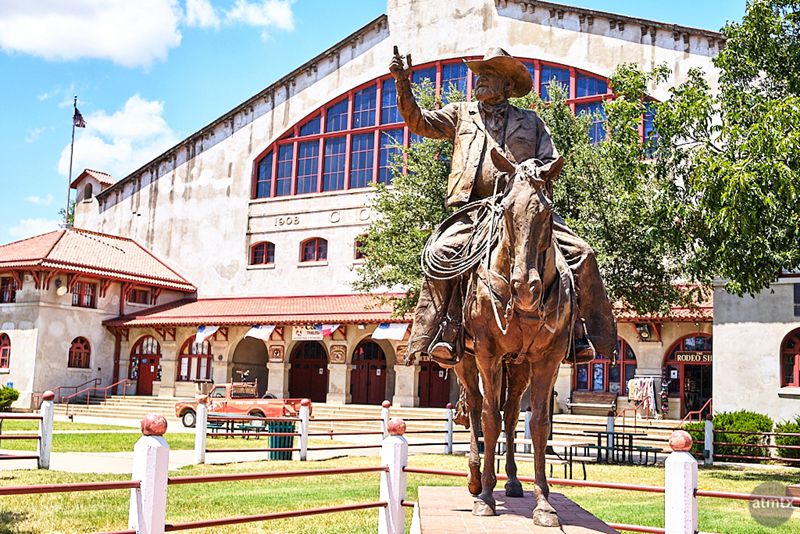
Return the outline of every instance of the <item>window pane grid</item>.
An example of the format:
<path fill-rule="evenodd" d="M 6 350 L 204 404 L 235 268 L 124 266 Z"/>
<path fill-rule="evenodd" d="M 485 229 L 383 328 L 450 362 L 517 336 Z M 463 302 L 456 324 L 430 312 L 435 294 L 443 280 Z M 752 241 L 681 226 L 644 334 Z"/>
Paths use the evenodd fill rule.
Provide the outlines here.
<path fill-rule="evenodd" d="M 331 191 L 344 189 L 345 167 L 346 139 L 345 136 L 326 139 L 324 149 L 323 176 L 322 191 Z"/>
<path fill-rule="evenodd" d="M 301 194 L 315 192 L 317 191 L 318 162 L 319 143 L 315 141 L 299 142 L 298 149 L 297 174 L 296 185 L 296 194 Z"/>
<path fill-rule="evenodd" d="M 16 282 L 13 278 L 9 277 L 0 278 L 0 303 L 11 303 L 15 302 L 15 296 L 17 288 Z"/>
<path fill-rule="evenodd" d="M 320 116 L 316 116 L 307 122 L 299 128 L 299 136 L 305 136 L 319 134 L 320 130 L 321 121 Z"/>
<path fill-rule="evenodd" d="M 395 156 L 401 153 L 401 149 L 403 141 L 403 129 L 397 129 L 395 130 L 386 130 L 381 132 L 380 137 L 379 169 L 378 180 L 379 183 L 390 184 L 392 180 L 392 173 L 391 164 Z"/>
<path fill-rule="evenodd" d="M 352 129 L 372 126 L 375 124 L 375 114 L 377 94 L 376 86 L 372 85 L 354 94 Z"/>
<path fill-rule="evenodd" d="M 447 103 L 447 95 L 450 90 L 457 90 L 466 98 L 467 86 L 467 66 L 462 62 L 458 63 L 453 63 L 442 65 L 441 91 L 443 103 Z"/>
<path fill-rule="evenodd" d="M 301 253 L 301 262 L 323 261 L 327 260 L 327 241 L 320 238 L 313 238 L 303 243 Z"/>
<path fill-rule="evenodd" d="M 540 91 L 540 95 L 543 100 L 549 100 L 549 96 L 547 86 L 553 81 L 557 82 L 565 87 L 568 95 L 569 91 L 570 81 L 570 74 L 568 69 L 561 68 L 547 65 L 541 66 Z"/>
<path fill-rule="evenodd" d="M 0 334 L 0 368 L 7 369 L 10 367 L 11 344 L 9 336 L 5 334 Z"/>
<path fill-rule="evenodd" d="M 397 98 L 395 81 L 391 78 L 382 81 L 381 98 L 382 102 L 381 107 L 381 123 L 384 124 L 402 122 L 402 118 L 397 107 L 396 96 Z"/>
<path fill-rule="evenodd" d="M 293 152 L 293 145 L 289 144 L 280 146 L 278 152 L 276 187 L 275 196 L 285 196 L 291 194 L 292 168 Z"/>
<path fill-rule="evenodd" d="M 344 99 L 328 108 L 326 114 L 326 132 L 341 131 L 347 129 L 348 99 Z"/>
<path fill-rule="evenodd" d="M 372 180 L 373 169 L 374 137 L 373 133 L 354 135 L 351 140 L 352 146 L 350 164 L 350 175 L 349 188 L 359 188 L 366 187 Z"/>

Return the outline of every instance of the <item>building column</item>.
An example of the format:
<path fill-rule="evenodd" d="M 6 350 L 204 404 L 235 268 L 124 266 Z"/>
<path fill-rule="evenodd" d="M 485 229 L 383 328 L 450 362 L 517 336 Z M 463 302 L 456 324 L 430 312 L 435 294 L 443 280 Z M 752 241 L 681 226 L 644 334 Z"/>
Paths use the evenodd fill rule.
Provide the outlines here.
<path fill-rule="evenodd" d="M 566 404 L 571 395 L 573 366 L 571 364 L 563 363 L 559 367 L 558 374 L 554 385 L 554 389 L 557 394 L 554 410 L 555 413 L 567 413 Z"/>
<path fill-rule="evenodd" d="M 159 362 L 161 373 L 160 381 L 154 383 L 154 396 L 165 397 L 175 397 L 175 385 L 178 345 L 177 341 L 159 341 L 161 348 L 161 356 Z"/>
<path fill-rule="evenodd" d="M 268 376 L 267 393 L 271 394 L 278 398 L 285 398 L 289 397 L 289 379 L 290 363 L 281 361 L 279 362 L 267 362 Z"/>
<path fill-rule="evenodd" d="M 229 365 L 229 359 L 228 352 L 229 342 L 225 340 L 221 340 L 217 341 L 213 339 L 210 340 L 212 356 L 212 378 L 215 383 L 226 383 L 234 379 L 228 375 Z M 219 359 L 221 355 L 223 359 Z"/>
<path fill-rule="evenodd" d="M 392 399 L 393 406 L 411 407 L 415 407 L 419 406 L 419 377 L 420 369 L 419 365 L 406 366 L 404 365 L 394 365 L 395 379 L 395 384 L 394 395 Z"/>
<path fill-rule="evenodd" d="M 351 381 L 351 366 L 342 362 L 337 364 L 328 364 L 329 378 L 328 390 L 326 402 L 340 404 L 349 404 L 351 401 L 350 387 Z"/>

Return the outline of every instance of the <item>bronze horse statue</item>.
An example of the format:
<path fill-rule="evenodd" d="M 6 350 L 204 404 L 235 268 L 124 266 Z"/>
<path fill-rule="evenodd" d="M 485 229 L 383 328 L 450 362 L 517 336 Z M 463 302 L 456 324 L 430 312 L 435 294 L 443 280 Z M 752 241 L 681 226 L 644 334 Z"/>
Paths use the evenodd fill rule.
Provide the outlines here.
<path fill-rule="evenodd" d="M 506 469 L 508 480 L 505 486 L 506 496 L 522 497 L 522 487 L 516 475 L 513 437 L 519 414 L 522 395 L 530 384 L 531 431 L 535 472 L 533 521 L 539 526 L 559 526 L 558 514 L 548 501 L 549 490 L 545 474 L 545 453 L 549 431 L 550 398 L 559 368 L 569 351 L 575 314 L 574 287 L 568 266 L 554 240 L 552 203 L 547 197 L 548 184 L 536 176 L 520 171 L 495 148 L 490 155 L 497 168 L 508 174 L 508 183 L 502 199 L 498 244 L 489 251 L 488 267 L 480 265 L 469 278 L 464 309 L 464 322 L 467 340 L 467 355 L 454 368 L 461 384 L 471 429 L 468 488 L 476 498 L 473 509 L 474 515 L 495 515 L 495 450 L 501 430 L 500 393 L 503 359 L 509 362 L 507 398 L 504 407 L 507 446 Z M 480 428 L 483 432 L 485 448 L 482 474 L 478 447 Z M 481 395 L 479 378 L 484 390 Z"/>

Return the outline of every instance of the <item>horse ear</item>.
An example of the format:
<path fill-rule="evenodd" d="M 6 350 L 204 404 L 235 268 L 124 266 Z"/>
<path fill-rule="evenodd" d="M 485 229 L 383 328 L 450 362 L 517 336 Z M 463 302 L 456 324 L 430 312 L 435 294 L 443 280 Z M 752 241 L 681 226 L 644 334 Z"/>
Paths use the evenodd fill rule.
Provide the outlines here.
<path fill-rule="evenodd" d="M 516 171 L 516 166 L 512 162 L 508 160 L 502 152 L 497 147 L 493 147 L 490 152 L 491 158 L 495 166 L 499 171 L 504 172 L 510 175 L 514 174 Z"/>

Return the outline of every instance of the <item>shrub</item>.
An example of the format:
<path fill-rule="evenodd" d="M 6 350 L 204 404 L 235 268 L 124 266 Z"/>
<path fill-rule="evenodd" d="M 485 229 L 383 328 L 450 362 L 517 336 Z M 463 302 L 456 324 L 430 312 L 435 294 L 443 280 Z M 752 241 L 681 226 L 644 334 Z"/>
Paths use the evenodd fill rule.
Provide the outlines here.
<path fill-rule="evenodd" d="M 693 441 L 691 453 L 697 455 L 702 455 L 704 446 L 705 426 L 705 421 L 700 421 L 698 422 L 694 422 L 684 423 L 683 430 L 687 431 L 691 436 Z"/>
<path fill-rule="evenodd" d="M 12 403 L 19 398 L 19 391 L 13 388 L 6 386 L 0 386 L 0 411 L 7 411 Z"/>
<path fill-rule="evenodd" d="M 742 410 L 734 412 L 722 412 L 714 416 L 715 442 L 733 443 L 742 445 L 714 445 L 714 455 L 756 456 L 769 457 L 769 450 L 765 448 L 749 446 L 747 445 L 761 445 L 768 444 L 768 436 L 755 434 L 738 434 L 733 432 L 756 432 L 765 433 L 773 431 L 774 421 L 767 415 Z M 723 458 L 723 460 L 740 460 L 735 458 Z M 759 461 L 757 460 L 749 460 L 741 459 L 741 461 Z"/>
<path fill-rule="evenodd" d="M 800 416 L 797 416 L 794 421 L 781 422 L 776 425 L 775 431 L 778 433 L 786 433 L 799 434 L 798 436 L 776 436 L 776 440 L 778 456 L 782 458 L 800 458 L 800 449 L 793 449 L 780 447 L 781 445 L 800 446 L 800 420 Z"/>

